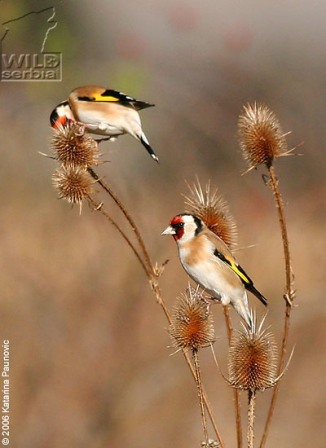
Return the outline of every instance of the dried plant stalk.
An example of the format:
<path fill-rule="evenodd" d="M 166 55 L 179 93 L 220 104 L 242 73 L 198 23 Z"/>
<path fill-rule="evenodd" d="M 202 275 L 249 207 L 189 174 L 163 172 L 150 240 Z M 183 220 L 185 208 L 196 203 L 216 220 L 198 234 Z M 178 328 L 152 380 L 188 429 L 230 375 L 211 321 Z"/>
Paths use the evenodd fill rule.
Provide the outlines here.
<path fill-rule="evenodd" d="M 293 300 L 295 299 L 294 278 L 292 271 L 292 269 L 287 228 L 282 197 L 279 188 L 279 183 L 273 165 L 269 169 L 271 187 L 274 195 L 280 226 L 282 238 L 285 264 L 286 282 L 286 291 L 284 296 L 285 300 L 285 313 L 281 351 L 278 372 L 280 376 L 285 364 L 285 357 L 288 343 L 290 326 L 290 320 Z M 273 391 L 271 402 L 261 442 L 260 447 L 262 448 L 265 446 L 274 411 L 275 409 L 276 401 L 279 389 L 279 384 L 277 384 Z"/>
<path fill-rule="evenodd" d="M 208 436 L 207 423 L 206 419 L 204 402 L 201 376 L 200 365 L 199 361 L 198 350 L 194 349 L 192 352 L 193 360 L 195 368 L 196 376 L 196 380 L 195 378 L 196 383 L 199 400 L 200 404 L 201 416 L 203 430 L 204 440 L 204 441 L 207 447 L 208 443 Z"/>
<path fill-rule="evenodd" d="M 261 164 L 265 164 L 269 173 L 269 184 L 272 189 L 275 201 L 281 231 L 285 264 L 286 286 L 286 291 L 284 295 L 285 301 L 285 315 L 281 351 L 278 369 L 279 376 L 284 368 L 286 350 L 289 338 L 290 320 L 293 300 L 295 299 L 295 292 L 286 222 L 282 197 L 279 188 L 279 184 L 273 163 L 276 158 L 288 154 L 286 144 L 285 135 L 282 131 L 279 122 L 274 113 L 269 110 L 266 106 L 254 103 L 253 105 L 248 105 L 244 108 L 244 112 L 239 119 L 239 131 L 240 145 L 243 151 L 244 158 L 249 162 L 249 169 L 256 168 Z M 265 446 L 274 411 L 279 388 L 278 383 L 274 390 L 260 446 L 262 448 Z"/>
<path fill-rule="evenodd" d="M 90 174 L 98 183 L 103 189 L 113 200 L 125 217 L 135 235 L 140 247 L 145 260 L 145 263 L 148 274 L 155 276 L 155 274 L 151 260 L 143 239 L 138 228 L 130 214 L 126 208 L 117 196 L 113 191 L 111 187 L 101 178 L 97 174 L 91 167 L 88 167 L 88 171 Z"/>
<path fill-rule="evenodd" d="M 239 391 L 236 387 L 233 390 L 234 399 L 235 413 L 236 424 L 237 444 L 237 448 L 242 448 L 243 444 L 242 428 L 241 409 L 240 399 L 239 395 Z M 233 332 L 229 311 L 229 306 L 223 306 L 223 309 L 226 326 L 228 341 L 229 347 L 231 346 L 232 336 L 232 330 Z"/>
<path fill-rule="evenodd" d="M 256 395 L 256 391 L 254 390 L 249 390 L 248 393 L 248 423 L 247 436 L 248 448 L 254 448 L 254 427 L 255 413 Z"/>

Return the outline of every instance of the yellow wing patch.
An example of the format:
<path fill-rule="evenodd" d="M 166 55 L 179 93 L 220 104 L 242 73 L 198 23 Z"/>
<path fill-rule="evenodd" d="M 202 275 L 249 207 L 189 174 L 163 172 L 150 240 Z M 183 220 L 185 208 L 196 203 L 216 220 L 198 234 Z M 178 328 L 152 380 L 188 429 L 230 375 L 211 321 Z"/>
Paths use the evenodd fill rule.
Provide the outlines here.
<path fill-rule="evenodd" d="M 225 259 L 230 266 L 233 271 L 241 278 L 244 283 L 251 284 L 252 282 L 247 276 L 241 267 L 236 265 L 234 261 L 228 257 L 224 255 Z"/>
<path fill-rule="evenodd" d="M 120 99 L 116 97 L 112 96 L 102 96 L 102 94 L 94 94 L 93 97 L 95 101 L 100 102 L 118 102 Z"/>

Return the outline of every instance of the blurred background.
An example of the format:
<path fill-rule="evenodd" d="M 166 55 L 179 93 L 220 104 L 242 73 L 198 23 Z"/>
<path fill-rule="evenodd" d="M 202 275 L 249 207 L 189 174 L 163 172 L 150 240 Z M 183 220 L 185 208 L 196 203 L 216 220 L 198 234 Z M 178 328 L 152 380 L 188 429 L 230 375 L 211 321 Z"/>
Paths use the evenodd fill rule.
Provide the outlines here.
<path fill-rule="evenodd" d="M 294 356 L 282 383 L 268 443 L 268 447 L 324 447 L 326 442 L 325 325 L 325 142 L 326 4 L 323 0 L 274 2 L 268 1 L 158 0 L 62 1 L 2 0 L 0 4 L 2 37 L 9 26 L 3 24 L 19 16 L 2 43 L 2 51 L 19 53 L 39 52 L 53 11 L 26 15 L 52 5 L 57 25 L 48 35 L 44 50 L 63 53 L 62 82 L 0 82 L 1 170 L 2 183 L 0 217 L 1 340 L 10 339 L 11 444 L 18 448 L 187 447 L 200 445 L 202 439 L 200 414 L 195 385 L 180 353 L 172 356 L 166 321 L 133 254 L 114 229 L 85 204 L 81 216 L 78 209 L 58 200 L 51 181 L 56 162 L 37 153 L 49 153 L 49 112 L 78 85 L 101 84 L 157 105 L 141 113 L 144 131 L 162 163 L 157 166 L 139 143 L 128 135 L 102 145 L 103 159 L 109 161 L 97 169 L 120 197 L 140 227 L 153 262 L 169 260 L 159 285 L 170 309 L 189 281 L 179 262 L 174 240 L 159 235 L 174 215 L 184 210 L 183 195 L 198 176 L 203 185 L 210 179 L 228 203 L 238 226 L 239 244 L 238 259 L 270 302 L 267 322 L 280 344 L 283 322 L 285 281 L 281 240 L 272 194 L 262 181 L 263 169 L 241 176 L 246 168 L 237 141 L 237 119 L 247 101 L 262 101 L 276 113 L 285 132 L 291 131 L 287 145 L 302 155 L 278 159 L 276 166 L 284 199 L 298 299 L 292 313 L 289 349 L 295 346 Z M 236 446 L 232 391 L 223 381 L 208 350 L 201 353 L 203 377 L 226 446 Z M 227 345 L 221 307 L 213 308 L 217 340 L 214 348 L 223 371 L 227 372 Z M 259 442 L 269 403 L 270 391 L 258 395 L 256 425 Z M 249 298 L 260 316 L 264 310 L 253 297 Z M 116 220 L 121 217 L 110 204 L 108 208 Z M 241 397 L 245 424 L 246 394 Z M 232 310 L 233 324 L 239 328 L 239 320 Z"/>

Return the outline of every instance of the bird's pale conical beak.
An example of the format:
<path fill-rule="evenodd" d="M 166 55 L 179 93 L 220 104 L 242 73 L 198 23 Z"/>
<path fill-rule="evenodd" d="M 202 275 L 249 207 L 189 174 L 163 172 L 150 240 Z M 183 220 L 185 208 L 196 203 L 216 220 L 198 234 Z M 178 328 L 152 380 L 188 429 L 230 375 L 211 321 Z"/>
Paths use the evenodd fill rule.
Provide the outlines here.
<path fill-rule="evenodd" d="M 176 233 L 172 226 L 168 226 L 161 234 L 162 235 L 175 235 Z"/>

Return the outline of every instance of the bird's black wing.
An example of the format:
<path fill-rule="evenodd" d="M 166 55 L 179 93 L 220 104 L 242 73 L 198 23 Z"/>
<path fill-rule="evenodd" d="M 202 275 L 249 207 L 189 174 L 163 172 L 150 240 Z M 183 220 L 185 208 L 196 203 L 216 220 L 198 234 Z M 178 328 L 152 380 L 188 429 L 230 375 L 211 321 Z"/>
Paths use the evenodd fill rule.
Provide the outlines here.
<path fill-rule="evenodd" d="M 217 257 L 222 261 L 229 265 L 233 272 L 235 272 L 241 280 L 244 285 L 246 289 L 256 296 L 266 307 L 267 305 L 267 300 L 255 287 L 252 280 L 251 279 L 246 273 L 242 267 L 238 264 L 231 258 L 227 256 L 224 255 L 216 249 L 213 254 Z"/>

